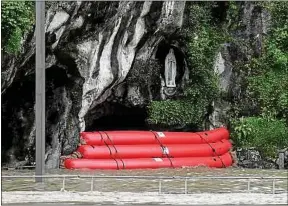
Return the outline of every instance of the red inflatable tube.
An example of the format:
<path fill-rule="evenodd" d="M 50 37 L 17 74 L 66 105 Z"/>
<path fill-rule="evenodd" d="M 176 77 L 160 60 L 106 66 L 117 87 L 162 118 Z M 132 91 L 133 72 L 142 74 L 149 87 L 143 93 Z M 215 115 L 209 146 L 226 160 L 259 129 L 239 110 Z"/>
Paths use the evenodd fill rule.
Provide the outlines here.
<path fill-rule="evenodd" d="M 227 152 L 231 149 L 232 145 L 229 140 L 224 139 L 224 140 L 215 143 L 197 144 L 185 144 L 181 145 L 177 144 L 163 146 L 154 144 L 150 145 L 123 145 L 103 146 L 83 145 L 79 146 L 77 151 L 82 155 L 82 158 L 91 159 L 107 159 L 112 158 L 116 159 L 131 158 L 142 158 L 165 157 L 202 157 L 222 155 Z"/>
<path fill-rule="evenodd" d="M 80 132 L 80 140 L 81 144 L 94 145 L 132 145 L 155 144 L 164 144 L 162 145 L 171 144 L 202 144 L 207 142 L 211 143 L 219 141 L 223 139 L 229 139 L 229 133 L 226 128 L 222 127 L 223 128 L 218 128 L 210 131 L 193 133 L 191 132 L 163 132 L 141 131 L 117 131 L 95 132 Z"/>
<path fill-rule="evenodd" d="M 151 158 L 141 158 L 137 159 L 122 159 L 124 160 L 118 159 L 66 159 L 64 162 L 64 166 L 68 169 L 98 169 L 107 170 L 128 169 L 142 169 L 146 168 L 148 169 L 165 168 L 170 167 L 170 163 L 171 164 L 169 160 L 163 160 L 159 158 L 158 157 L 159 160 Z"/>
<path fill-rule="evenodd" d="M 230 153 L 225 153 L 224 155 L 217 157 L 193 157 L 171 158 L 150 158 L 128 159 L 72 159 L 68 159 L 64 160 L 64 166 L 68 169 L 108 169 L 112 170 L 121 169 L 149 169 L 164 168 L 175 167 L 173 168 L 184 167 L 205 166 L 218 168 L 227 167 L 231 166 L 233 161 Z"/>
<path fill-rule="evenodd" d="M 230 153 L 228 152 L 224 154 L 225 155 L 214 157 L 200 157 L 194 158 L 189 157 L 175 158 L 171 159 L 172 162 L 174 167 L 176 168 L 186 166 L 205 166 L 217 168 L 222 168 L 231 166 L 233 163 L 233 159 Z"/>

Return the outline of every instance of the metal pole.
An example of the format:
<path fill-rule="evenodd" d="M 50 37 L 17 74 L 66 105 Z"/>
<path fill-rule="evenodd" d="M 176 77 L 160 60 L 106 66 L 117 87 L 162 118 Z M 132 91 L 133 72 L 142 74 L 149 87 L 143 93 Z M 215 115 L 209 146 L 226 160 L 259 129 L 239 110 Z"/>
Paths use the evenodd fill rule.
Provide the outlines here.
<path fill-rule="evenodd" d="M 36 3 L 36 29 L 35 27 L 36 33 L 36 51 L 35 55 L 36 61 L 36 108 L 35 112 L 36 124 L 36 167 L 35 171 L 37 175 L 41 176 L 45 173 L 44 169 L 45 165 L 45 1 L 38 1 L 36 0 L 35 5 Z M 35 182 L 41 182 L 43 181 L 42 177 L 35 177 Z"/>
<path fill-rule="evenodd" d="M 187 194 L 187 177 L 185 180 L 185 194 Z"/>
<path fill-rule="evenodd" d="M 60 190 L 65 191 L 65 183 L 66 177 L 64 176 L 62 183 L 62 189 Z"/>
<path fill-rule="evenodd" d="M 272 192 L 272 194 L 275 194 L 275 179 L 273 179 Z"/>
<path fill-rule="evenodd" d="M 95 190 L 94 189 L 94 179 L 92 175 L 91 182 L 91 191 Z"/>
<path fill-rule="evenodd" d="M 162 183 L 160 178 L 159 180 L 158 193 L 161 194 L 162 192 Z"/>

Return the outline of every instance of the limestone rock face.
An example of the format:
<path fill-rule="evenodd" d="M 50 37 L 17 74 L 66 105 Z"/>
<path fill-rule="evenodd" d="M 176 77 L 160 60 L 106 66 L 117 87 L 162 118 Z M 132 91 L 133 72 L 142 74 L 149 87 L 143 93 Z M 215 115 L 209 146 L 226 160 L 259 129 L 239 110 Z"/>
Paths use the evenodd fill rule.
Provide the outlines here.
<path fill-rule="evenodd" d="M 251 2 L 243 2 L 242 9 L 242 13 L 239 21 L 241 25 L 237 30 L 233 32 L 234 42 L 228 42 L 220 45 L 219 52 L 216 54 L 214 66 L 214 70 L 219 78 L 219 89 L 229 98 L 221 98 L 213 103 L 214 112 L 210 116 L 210 120 L 214 126 L 227 125 L 227 113 L 231 107 L 231 99 L 241 99 L 244 94 L 242 90 L 241 91 L 242 74 L 237 71 L 237 62 L 245 63 L 249 61 L 252 56 L 256 57 L 260 55 L 262 51 L 262 46 L 263 38 L 267 33 L 270 23 L 270 15 L 266 10 L 257 6 Z M 252 105 L 246 104 L 248 110 L 252 111 L 254 109 Z M 243 105 L 245 103 L 243 99 Z"/>
<path fill-rule="evenodd" d="M 170 36 L 179 30 L 182 25 L 185 2 L 153 2 L 149 1 L 141 2 L 130 1 L 118 2 L 46 2 L 46 9 L 46 124 L 47 128 L 46 135 L 46 162 L 48 168 L 58 168 L 60 155 L 67 155 L 76 149 L 79 137 L 79 132 L 86 129 L 87 120 L 96 119 L 105 115 L 105 110 L 98 111 L 99 105 L 112 101 L 122 103 L 129 102 L 129 105 L 142 107 L 146 104 L 139 88 L 133 86 L 128 87 L 125 81 L 128 74 L 136 62 L 149 60 L 154 58 L 159 44 L 164 40 L 169 41 Z M 2 127 L 4 139 L 2 143 L 3 159 L 9 165 L 26 164 L 34 162 L 35 126 L 34 110 L 35 98 L 35 34 L 32 30 L 24 39 L 23 47 L 21 53 L 16 56 L 5 56 L 2 60 L 2 119 L 4 123 Z M 161 91 L 152 91 L 151 98 Z"/>
<path fill-rule="evenodd" d="M 134 129 L 146 129 L 137 124 L 144 124 L 146 107 L 151 100 L 169 100 L 175 98 L 180 98 L 191 73 L 193 65 L 189 65 L 188 53 L 189 45 L 181 38 L 181 30 L 185 22 L 185 7 L 187 3 L 183 1 L 110 1 L 106 2 L 96 1 L 51 2 L 47 1 L 46 6 L 46 163 L 48 168 L 57 168 L 59 164 L 59 156 L 64 155 L 69 155 L 78 147 L 80 131 L 101 129 L 104 123 L 112 129 L 116 129 L 114 122 L 126 128 L 135 125 Z M 34 163 L 35 155 L 35 30 L 24 35 L 20 55 L 2 55 L 1 81 L 2 103 L 2 162 L 12 167 Z M 251 2 L 243 2 L 239 23 L 239 29 L 232 31 L 235 42 L 227 42 L 220 46 L 215 56 L 214 70 L 219 78 L 219 88 L 228 98 L 215 99 L 212 106 L 213 110 L 209 117 L 214 126 L 227 125 L 227 118 L 229 111 L 233 106 L 231 99 L 241 99 L 243 92 L 241 88 L 242 76 L 236 71 L 237 62 L 246 62 L 253 56 L 259 55 L 262 51 L 263 36 L 267 34 L 269 27 L 270 17 L 268 13 Z M 165 84 L 165 58 L 172 48 L 174 52 L 177 64 L 176 87 L 167 88 Z M 180 126 L 179 130 L 183 131 L 190 128 Z M 140 115 L 142 119 L 137 119 Z"/>

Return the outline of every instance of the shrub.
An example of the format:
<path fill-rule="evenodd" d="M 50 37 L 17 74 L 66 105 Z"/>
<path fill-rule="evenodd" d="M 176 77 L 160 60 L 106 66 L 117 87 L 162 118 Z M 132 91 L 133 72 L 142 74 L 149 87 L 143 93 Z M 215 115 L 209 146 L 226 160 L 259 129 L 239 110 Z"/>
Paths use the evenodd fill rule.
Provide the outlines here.
<path fill-rule="evenodd" d="M 232 121 L 231 130 L 231 136 L 234 142 L 236 147 L 254 147 L 265 157 L 276 157 L 277 153 L 277 149 L 282 149 L 288 146 L 288 129 L 284 121 L 271 118 L 267 117 L 249 117 L 245 118 L 242 118 Z"/>
<path fill-rule="evenodd" d="M 21 45 L 21 41 L 24 34 L 30 29 L 34 22 L 34 3 L 30 1 L 1 1 L 1 23 L 2 43 L 2 47 L 6 53 L 15 54 L 20 51 Z"/>
<path fill-rule="evenodd" d="M 201 127 L 202 120 L 204 120 L 200 118 L 203 117 L 205 113 L 205 108 L 203 108 L 203 102 L 200 101 L 196 102 L 192 102 L 186 99 L 179 100 L 173 100 L 157 101 L 153 101 L 148 107 L 148 111 L 149 115 L 148 119 L 148 123 L 176 127 L 183 127 L 189 125 L 197 128 Z"/>

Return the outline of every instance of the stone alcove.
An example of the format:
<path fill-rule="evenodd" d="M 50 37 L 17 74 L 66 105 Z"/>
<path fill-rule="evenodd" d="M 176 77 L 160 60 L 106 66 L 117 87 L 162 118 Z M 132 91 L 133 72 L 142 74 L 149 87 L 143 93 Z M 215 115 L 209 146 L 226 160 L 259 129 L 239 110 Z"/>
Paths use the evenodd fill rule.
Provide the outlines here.
<path fill-rule="evenodd" d="M 162 84 L 162 88 L 164 92 L 166 97 L 174 95 L 179 87 L 180 87 L 182 82 L 183 76 L 185 72 L 184 57 L 182 52 L 176 46 L 168 44 L 168 43 L 164 41 L 159 44 L 159 45 L 157 50 L 155 54 L 155 58 L 160 61 L 161 67 L 161 71 L 160 69 L 161 74 Z M 175 80 L 171 80 L 172 79 L 166 76 L 168 74 L 174 76 L 172 71 L 168 69 L 167 71 L 165 68 L 167 65 L 167 55 L 173 59 L 172 62 L 175 60 L 176 62 L 176 71 Z M 174 54 L 168 54 L 172 52 Z M 175 82 L 175 85 L 172 84 Z"/>

